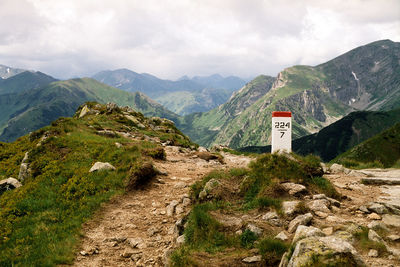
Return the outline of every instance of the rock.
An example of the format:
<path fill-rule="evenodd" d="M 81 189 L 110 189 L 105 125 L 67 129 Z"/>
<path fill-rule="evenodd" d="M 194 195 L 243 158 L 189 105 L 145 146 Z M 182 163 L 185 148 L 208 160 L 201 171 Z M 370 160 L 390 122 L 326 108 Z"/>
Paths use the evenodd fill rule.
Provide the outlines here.
<path fill-rule="evenodd" d="M 174 216 L 173 215 L 175 211 L 176 206 L 179 204 L 177 200 L 174 200 L 167 206 L 166 211 L 168 217 Z"/>
<path fill-rule="evenodd" d="M 361 211 L 365 213 L 370 213 L 370 212 L 367 208 L 367 207 L 363 205 L 364 206 L 360 206 L 359 209 Z"/>
<path fill-rule="evenodd" d="M 112 138 L 117 138 L 118 136 L 118 134 L 113 131 L 107 130 L 99 130 L 101 131 L 97 131 L 96 134 L 102 136 Z"/>
<path fill-rule="evenodd" d="M 178 215 L 183 213 L 184 211 L 184 207 L 181 205 L 177 205 L 175 209 L 175 213 L 178 214 Z"/>
<path fill-rule="evenodd" d="M 334 236 L 340 239 L 350 243 L 353 244 L 355 241 L 354 235 L 347 231 L 338 231 L 334 233 Z"/>
<path fill-rule="evenodd" d="M 370 249 L 368 255 L 370 257 L 378 257 L 378 251 L 373 249 Z"/>
<path fill-rule="evenodd" d="M 190 198 L 184 197 L 182 203 L 183 207 L 186 207 L 190 205 L 191 203 L 191 202 Z"/>
<path fill-rule="evenodd" d="M 282 221 L 279 217 L 277 213 L 275 211 L 271 211 L 262 216 L 262 219 L 273 225 L 278 226 L 282 226 Z"/>
<path fill-rule="evenodd" d="M 184 244 L 185 240 L 185 239 L 184 235 L 179 236 L 176 240 L 176 241 L 178 245 L 183 244 Z"/>
<path fill-rule="evenodd" d="M 370 229 L 376 230 L 379 229 L 385 229 L 383 230 L 389 231 L 389 230 L 385 224 L 379 221 L 373 221 L 371 222 L 366 226 Z"/>
<path fill-rule="evenodd" d="M 370 229 L 369 230 L 368 235 L 368 239 L 370 239 L 370 240 L 375 242 L 384 243 L 384 241 L 374 230 Z"/>
<path fill-rule="evenodd" d="M 287 266 L 289 267 L 306 266 L 314 266 L 316 257 L 318 261 L 319 266 L 325 266 L 329 265 L 334 266 L 365 266 L 365 264 L 358 253 L 351 244 L 341 239 L 334 236 L 320 237 L 314 237 L 316 236 L 303 239 L 297 242 L 293 253 Z"/>
<path fill-rule="evenodd" d="M 323 228 L 322 231 L 324 234 L 328 236 L 333 234 L 333 227 L 325 227 L 327 228 Z"/>
<path fill-rule="evenodd" d="M 141 238 L 127 238 L 126 241 L 131 248 L 142 248 L 144 243 L 143 239 Z"/>
<path fill-rule="evenodd" d="M 115 142 L 115 146 L 118 148 L 122 148 L 123 147 L 122 144 L 121 144 L 117 142 Z"/>
<path fill-rule="evenodd" d="M 28 160 L 29 158 L 29 154 L 30 153 L 26 152 L 20 166 L 20 172 L 19 170 L 18 180 L 22 182 L 30 176 L 30 172 Z"/>
<path fill-rule="evenodd" d="M 385 214 L 382 216 L 382 220 L 385 225 L 389 226 L 400 227 L 400 216 L 398 215 L 393 215 Z"/>
<path fill-rule="evenodd" d="M 201 146 L 198 148 L 198 152 L 208 152 L 210 151 L 206 148 Z"/>
<path fill-rule="evenodd" d="M 106 170 L 116 170 L 116 168 L 109 163 L 108 162 L 102 163 L 104 162 L 96 162 L 91 168 L 89 171 L 90 172 Z"/>
<path fill-rule="evenodd" d="M 330 202 L 330 206 L 339 207 L 341 206 L 341 204 L 338 200 L 331 198 L 327 197 L 326 199 Z"/>
<path fill-rule="evenodd" d="M 326 199 L 316 199 L 318 200 L 313 200 L 308 203 L 307 202 L 307 207 L 312 211 L 319 211 L 327 213 L 330 213 L 329 206 L 330 206 L 330 202 Z"/>
<path fill-rule="evenodd" d="M 282 203 L 282 209 L 283 213 L 287 216 L 292 216 L 294 213 L 299 202 L 301 201 L 285 201 L 283 202 Z"/>
<path fill-rule="evenodd" d="M 342 223 L 346 222 L 345 220 L 336 216 L 328 216 L 325 220 L 327 221 L 325 222 L 336 223 Z"/>
<path fill-rule="evenodd" d="M 263 231 L 264 230 L 260 228 L 253 224 L 248 224 L 246 228 L 247 229 L 253 232 L 258 236 L 261 236 Z"/>
<path fill-rule="evenodd" d="M 81 252 L 80 250 L 80 254 L 83 256 L 88 256 L 89 255 L 86 251 L 82 250 Z"/>
<path fill-rule="evenodd" d="M 396 234 L 387 236 L 387 239 L 393 242 L 397 242 L 400 241 L 400 236 L 398 235 L 394 235 Z"/>
<path fill-rule="evenodd" d="M 324 194 L 315 194 L 317 195 L 313 195 L 312 198 L 314 200 L 323 199 L 327 199 L 326 195 Z"/>
<path fill-rule="evenodd" d="M 330 170 L 331 173 L 343 173 L 345 169 L 342 165 L 335 163 L 331 165 Z"/>
<path fill-rule="evenodd" d="M 375 213 L 372 213 L 368 215 L 367 218 L 371 220 L 381 220 L 381 216 L 379 216 L 379 215 Z"/>
<path fill-rule="evenodd" d="M 79 117 L 80 118 L 81 118 L 89 114 L 90 112 L 90 110 L 87 106 L 86 104 L 81 110 Z"/>
<path fill-rule="evenodd" d="M 112 113 L 113 111 L 117 111 L 119 109 L 117 105 L 114 103 L 110 102 L 106 104 L 107 113 Z"/>
<path fill-rule="evenodd" d="M 366 178 L 362 178 L 361 181 L 363 184 L 370 185 L 400 185 L 400 180 L 399 178 L 385 177 L 368 177 Z"/>
<path fill-rule="evenodd" d="M 130 248 L 125 249 L 124 252 L 120 255 L 124 258 L 130 258 L 134 253 L 135 255 L 135 251 Z"/>
<path fill-rule="evenodd" d="M 292 241 L 293 244 L 297 242 L 297 241 L 301 239 L 310 237 L 315 236 L 325 236 L 325 234 L 318 228 L 311 226 L 308 227 L 303 225 L 299 225 L 296 230 L 295 234 Z"/>
<path fill-rule="evenodd" d="M 388 212 L 387 208 L 383 205 L 378 203 L 373 203 L 371 204 L 367 207 L 369 211 L 376 212 L 374 213 L 380 214 L 384 214 L 388 213 Z"/>
<path fill-rule="evenodd" d="M 289 194 L 293 196 L 296 195 L 306 192 L 307 192 L 307 190 L 305 186 L 300 184 L 290 183 L 283 183 L 281 184 L 280 184 L 284 190 L 288 192 Z"/>
<path fill-rule="evenodd" d="M 262 260 L 262 256 L 260 255 L 255 255 L 257 256 L 247 257 L 241 260 L 244 262 L 247 263 L 251 263 L 260 262 Z"/>
<path fill-rule="evenodd" d="M 17 179 L 10 177 L 9 178 L 1 180 L 0 183 L 0 194 L 6 191 L 21 187 L 22 185 Z"/>
<path fill-rule="evenodd" d="M 221 215 L 219 216 L 218 217 L 218 222 L 225 228 L 231 229 L 232 231 L 236 231 L 240 229 L 243 225 L 243 220 L 240 218 L 232 216 L 225 215 Z"/>
<path fill-rule="evenodd" d="M 147 231 L 147 233 L 150 237 L 155 235 L 156 234 L 161 232 L 162 230 L 159 228 L 155 226 L 151 226 Z"/>
<path fill-rule="evenodd" d="M 278 239 L 284 241 L 288 240 L 288 237 L 283 231 L 281 232 L 273 238 Z"/>
<path fill-rule="evenodd" d="M 210 179 L 205 185 L 203 189 L 200 193 L 199 196 L 200 199 L 203 200 L 206 198 L 211 198 L 212 196 L 212 191 L 220 185 L 220 183 L 218 180 L 214 179 Z"/>
<path fill-rule="evenodd" d="M 289 233 L 293 233 L 297 228 L 300 225 L 305 225 L 309 223 L 312 219 L 313 217 L 311 213 L 306 213 L 308 214 L 300 215 L 299 215 L 289 223 L 288 230 Z"/>

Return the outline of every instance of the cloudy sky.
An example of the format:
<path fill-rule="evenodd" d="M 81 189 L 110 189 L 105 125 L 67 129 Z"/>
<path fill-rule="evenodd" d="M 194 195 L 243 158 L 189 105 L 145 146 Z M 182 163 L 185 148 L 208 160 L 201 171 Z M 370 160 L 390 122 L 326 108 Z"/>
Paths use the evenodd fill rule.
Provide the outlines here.
<path fill-rule="evenodd" d="M 127 68 L 140 73 L 145 72 L 167 79 L 176 79 L 183 75 L 207 75 L 215 73 L 248 77 L 263 74 L 275 75 L 284 68 L 297 64 L 315 65 L 324 62 L 353 48 L 381 39 L 400 41 L 400 0 L 394 0 L 231 0 L 0 0 L 0 64 L 16 67 L 39 70 L 58 78 L 68 78 L 76 76 L 90 76 L 99 71 L 107 69 Z"/>

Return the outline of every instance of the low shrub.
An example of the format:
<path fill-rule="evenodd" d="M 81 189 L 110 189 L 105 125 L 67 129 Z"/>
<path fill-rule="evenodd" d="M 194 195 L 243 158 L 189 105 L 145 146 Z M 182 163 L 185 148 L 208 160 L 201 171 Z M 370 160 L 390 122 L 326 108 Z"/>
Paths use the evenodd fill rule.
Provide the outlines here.
<path fill-rule="evenodd" d="M 279 265 L 280 259 L 281 261 L 282 256 L 287 250 L 289 246 L 285 243 L 283 241 L 268 237 L 263 239 L 259 241 L 258 247 L 259 251 L 262 256 L 264 263 L 267 266 L 275 266 Z"/>
<path fill-rule="evenodd" d="M 240 236 L 240 243 L 243 248 L 248 248 L 246 249 L 253 248 L 254 244 L 254 243 L 258 238 L 256 234 L 250 230 L 248 229 L 246 229 Z"/>

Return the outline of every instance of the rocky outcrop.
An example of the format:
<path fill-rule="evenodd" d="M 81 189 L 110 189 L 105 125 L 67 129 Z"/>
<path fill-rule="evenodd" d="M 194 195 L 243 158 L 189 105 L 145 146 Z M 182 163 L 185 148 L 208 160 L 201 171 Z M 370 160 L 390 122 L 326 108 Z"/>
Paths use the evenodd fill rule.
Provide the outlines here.
<path fill-rule="evenodd" d="M 18 177 L 19 181 L 23 181 L 29 177 L 31 172 L 30 172 L 28 160 L 29 158 L 29 154 L 30 153 L 26 152 L 24 157 L 21 163 L 20 169 Z"/>
<path fill-rule="evenodd" d="M 17 179 L 10 177 L 11 178 L 4 179 L 0 181 L 0 195 L 4 192 L 10 190 L 21 187 L 22 185 Z"/>

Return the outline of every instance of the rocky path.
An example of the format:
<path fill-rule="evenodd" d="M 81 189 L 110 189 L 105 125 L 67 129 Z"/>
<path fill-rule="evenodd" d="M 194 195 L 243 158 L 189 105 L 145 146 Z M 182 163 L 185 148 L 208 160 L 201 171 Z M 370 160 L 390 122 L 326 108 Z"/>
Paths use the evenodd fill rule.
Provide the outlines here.
<path fill-rule="evenodd" d="M 156 181 L 152 183 L 144 189 L 131 192 L 116 198 L 102 207 L 100 212 L 90 221 L 83 226 L 83 234 L 80 252 L 75 259 L 74 266 L 164 266 L 167 256 L 176 246 L 178 235 L 175 224 L 190 211 L 190 201 L 189 197 L 190 185 L 200 179 L 211 170 L 236 167 L 245 167 L 250 162 L 249 158 L 228 154 L 224 155 L 225 165 L 214 160 L 206 161 L 199 158 L 190 151 L 184 151 L 178 147 L 168 146 L 164 148 L 167 154 L 167 161 L 156 161 L 155 165 L 158 170 L 167 174 L 166 176 L 158 176 Z"/>

